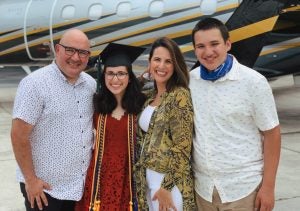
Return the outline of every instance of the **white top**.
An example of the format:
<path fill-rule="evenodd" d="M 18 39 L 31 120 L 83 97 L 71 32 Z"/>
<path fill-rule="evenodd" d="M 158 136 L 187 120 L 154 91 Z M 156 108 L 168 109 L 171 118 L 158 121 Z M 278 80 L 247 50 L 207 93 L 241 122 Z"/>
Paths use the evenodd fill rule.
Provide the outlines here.
<path fill-rule="evenodd" d="M 262 75 L 255 71 L 240 64 L 234 58 L 232 70 L 225 76 L 214 82 L 202 80 L 200 77 L 200 68 L 193 69 L 190 74 L 190 87 L 195 115 L 195 136 L 193 140 L 193 168 L 195 176 L 195 189 L 198 194 L 206 200 L 212 202 L 213 187 L 215 186 L 218 191 L 223 203 L 235 201 L 249 195 L 258 186 L 262 179 L 263 161 L 263 157 L 262 138 L 259 130 L 263 131 L 271 129 L 279 124 L 277 113 L 271 89 L 267 81 Z"/>
<path fill-rule="evenodd" d="M 148 130 L 151 118 L 156 107 L 154 106 L 148 105 L 142 112 L 139 119 L 139 125 L 144 132 L 147 132 Z"/>
<path fill-rule="evenodd" d="M 69 83 L 65 77 L 60 71 L 55 63 L 51 64 L 32 73 L 23 79 L 20 83 L 17 92 L 13 112 L 13 119 L 18 118 L 34 126 L 30 139 L 32 150 L 32 155 L 35 173 L 40 178 L 51 185 L 52 190 L 46 192 L 55 198 L 65 200 L 80 200 L 83 193 L 84 183 L 87 169 L 89 165 L 93 143 L 93 126 L 92 122 L 93 112 L 93 105 L 92 101 L 96 86 L 96 82 L 92 77 L 85 73 L 81 73 L 79 78 L 74 85 Z M 17 180 L 24 183 L 24 178 L 19 168 L 17 168 Z"/>

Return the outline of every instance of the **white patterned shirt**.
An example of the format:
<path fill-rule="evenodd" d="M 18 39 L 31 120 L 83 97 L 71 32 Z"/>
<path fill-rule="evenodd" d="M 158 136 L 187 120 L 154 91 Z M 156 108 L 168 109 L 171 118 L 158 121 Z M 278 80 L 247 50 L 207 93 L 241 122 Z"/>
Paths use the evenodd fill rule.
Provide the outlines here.
<path fill-rule="evenodd" d="M 279 123 L 275 104 L 271 89 L 266 79 L 260 74 L 254 70 L 242 65 L 234 58 L 233 66 L 230 72 L 223 77 L 214 82 L 204 80 L 200 78 L 200 68 L 193 69 L 190 74 L 190 88 L 195 115 L 194 121 L 195 125 L 195 136 L 193 140 L 193 167 L 195 179 L 195 190 L 204 199 L 211 202 L 214 185 L 215 186 L 223 203 L 235 201 L 247 196 L 259 185 L 262 179 L 263 163 L 263 142 L 260 131 L 265 131 L 276 127 Z"/>
<path fill-rule="evenodd" d="M 80 200 L 83 193 L 84 183 L 87 169 L 89 165 L 93 143 L 93 126 L 92 122 L 93 112 L 93 94 L 95 93 L 96 83 L 94 79 L 86 73 L 82 72 L 75 84 L 70 84 L 54 62 L 53 63 L 30 74 L 21 81 L 18 88 L 14 104 L 13 115 L 13 119 L 20 119 L 34 126 L 30 138 L 35 175 L 51 185 L 52 190 L 44 190 L 53 197 L 62 200 Z M 19 168 L 17 168 L 17 180 L 24 183 L 24 178 Z"/>

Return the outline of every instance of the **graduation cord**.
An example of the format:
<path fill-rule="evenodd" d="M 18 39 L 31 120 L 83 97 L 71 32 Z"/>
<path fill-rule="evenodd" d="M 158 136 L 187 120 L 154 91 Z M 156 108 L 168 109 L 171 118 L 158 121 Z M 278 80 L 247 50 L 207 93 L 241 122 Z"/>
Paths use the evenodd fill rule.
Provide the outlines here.
<path fill-rule="evenodd" d="M 96 134 L 95 157 L 94 170 L 93 175 L 90 206 L 89 207 L 89 211 L 100 211 L 100 189 L 101 167 L 104 150 L 104 144 L 105 134 L 107 115 L 103 115 L 99 114 L 97 125 L 98 130 Z M 129 180 L 130 197 L 129 206 L 129 210 L 132 211 L 134 210 L 134 199 L 133 193 L 135 193 L 135 185 L 132 173 L 132 168 L 134 164 L 134 154 L 135 132 L 135 115 L 129 113 L 127 125 L 128 131 L 128 150 Z"/>
<path fill-rule="evenodd" d="M 128 161 L 129 169 L 129 183 L 130 193 L 129 210 L 132 211 L 133 211 L 134 207 L 134 202 L 133 204 L 134 199 L 133 197 L 133 193 L 135 193 L 135 187 L 134 180 L 132 176 L 132 171 L 134 163 L 134 154 L 135 156 L 134 147 L 135 140 L 134 137 L 135 137 L 134 134 L 135 116 L 131 114 L 129 114 L 128 123 L 128 150 L 129 156 L 128 154 L 129 163 Z"/>
<path fill-rule="evenodd" d="M 91 195 L 91 199 L 89 209 L 91 211 L 100 211 L 100 184 L 100 180 L 101 174 L 100 176 L 102 161 L 104 150 L 104 145 L 105 133 L 106 125 L 107 115 L 103 115 L 99 114 L 99 116 L 97 124 L 96 143 L 95 148 L 95 158 L 92 187 Z M 95 181 L 96 183 L 96 189 L 94 188 L 95 186 Z M 99 164 L 99 165 L 96 164 L 100 163 Z"/>

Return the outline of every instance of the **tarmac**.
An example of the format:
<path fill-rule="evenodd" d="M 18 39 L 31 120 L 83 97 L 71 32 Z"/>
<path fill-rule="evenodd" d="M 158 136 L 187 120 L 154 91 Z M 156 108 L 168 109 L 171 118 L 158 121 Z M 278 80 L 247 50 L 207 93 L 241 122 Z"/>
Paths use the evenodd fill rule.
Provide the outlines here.
<path fill-rule="evenodd" d="M 284 76 L 277 80 L 269 81 L 272 86 L 281 125 L 282 141 L 281 156 L 276 183 L 276 199 L 274 211 L 300 211 L 300 84 L 295 84 L 292 76 Z M 24 204 L 24 200 L 19 189 L 19 185 L 16 181 L 15 174 L 16 163 L 11 145 L 10 136 L 11 123 L 13 103 L 18 82 L 27 74 L 21 70 L 17 70 L 13 68 L 0 68 L 0 211 L 25 211 Z"/>

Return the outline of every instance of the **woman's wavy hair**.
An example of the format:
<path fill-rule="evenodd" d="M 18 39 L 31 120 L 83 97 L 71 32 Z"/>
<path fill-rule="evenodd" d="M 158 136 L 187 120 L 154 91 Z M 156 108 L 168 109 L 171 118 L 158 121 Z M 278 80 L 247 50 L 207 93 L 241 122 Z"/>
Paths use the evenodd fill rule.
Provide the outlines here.
<path fill-rule="evenodd" d="M 166 88 L 168 92 L 172 90 L 176 87 L 183 87 L 188 89 L 189 81 L 189 73 L 187 69 L 186 62 L 185 64 L 184 58 L 176 42 L 166 37 L 161 37 L 154 41 L 151 48 L 149 55 L 149 64 L 153 56 L 153 54 L 156 48 L 161 47 L 162 47 L 166 48 L 169 52 L 173 63 L 174 68 L 174 72 L 170 79 L 169 79 L 167 83 Z M 154 82 L 155 89 L 157 89 L 156 85 Z"/>
<path fill-rule="evenodd" d="M 126 111 L 127 113 L 132 114 L 138 114 L 141 110 L 144 103 L 146 99 L 145 95 L 143 94 L 141 90 L 141 86 L 139 82 L 134 74 L 132 70 L 132 66 L 130 65 L 131 66 L 126 66 L 129 78 L 129 82 L 122 99 L 122 106 Z M 94 104 L 95 110 L 97 113 L 106 114 L 110 114 L 115 109 L 117 105 L 117 101 L 114 95 L 109 90 L 106 86 L 105 81 L 105 75 L 106 67 L 104 67 L 104 70 L 100 76 L 99 81 L 99 83 L 100 87 L 99 92 L 94 95 Z"/>

